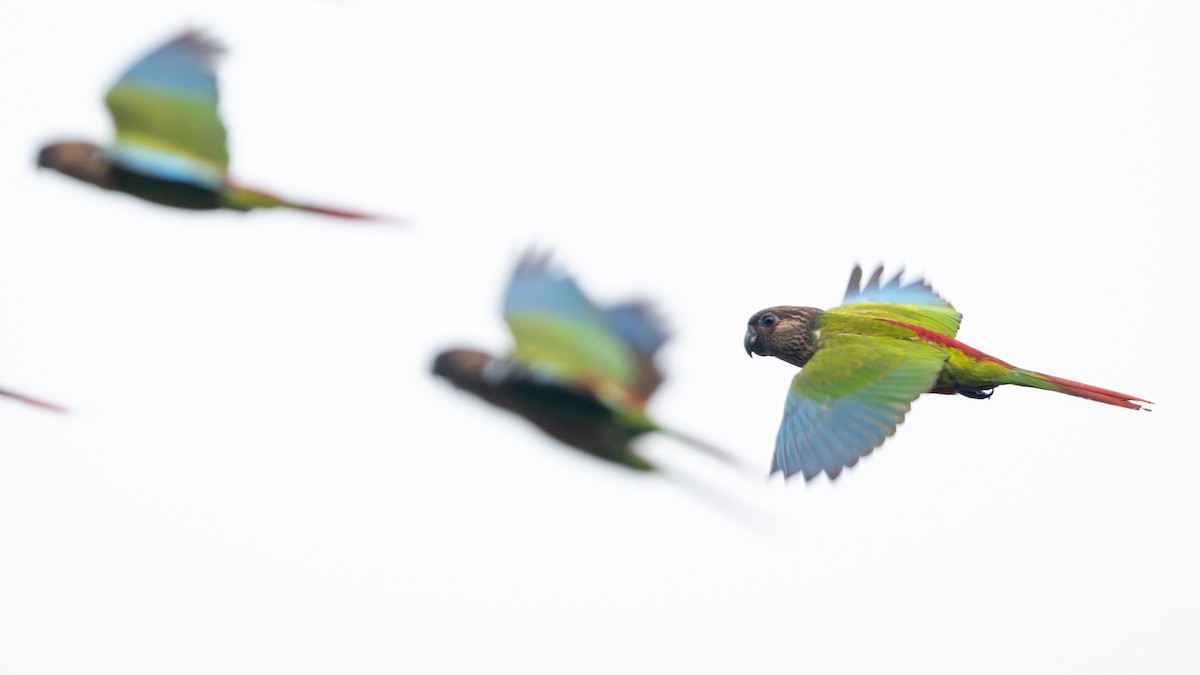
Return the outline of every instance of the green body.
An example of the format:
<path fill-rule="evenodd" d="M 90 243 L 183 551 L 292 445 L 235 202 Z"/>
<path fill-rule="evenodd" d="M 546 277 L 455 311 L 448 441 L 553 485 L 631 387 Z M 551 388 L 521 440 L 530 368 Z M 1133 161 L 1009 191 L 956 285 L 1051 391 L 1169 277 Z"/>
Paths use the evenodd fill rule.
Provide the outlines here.
<path fill-rule="evenodd" d="M 263 208 L 285 207 L 342 218 L 358 220 L 385 220 L 364 213 L 297 202 L 233 183 L 228 176 L 229 159 L 227 132 L 219 114 L 215 62 L 222 48 L 198 31 L 187 31 L 153 50 L 131 65 L 110 88 L 104 98 L 115 128 L 115 138 L 103 147 L 87 141 L 64 141 L 45 145 L 39 153 L 37 164 L 108 190 L 127 193 L 154 203 L 184 209 L 202 211 L 225 209 L 242 212 Z"/>
<path fill-rule="evenodd" d="M 833 308 L 822 313 L 815 322 L 814 338 L 819 349 L 846 339 L 849 334 L 870 338 L 868 349 L 871 353 L 884 352 L 900 357 L 911 351 L 929 352 L 914 345 L 929 346 L 945 359 L 933 389 L 951 388 L 957 385 L 973 388 L 986 389 L 1008 384 L 1055 390 L 1056 386 L 1042 376 L 1016 367 L 958 342 L 955 337 L 961 316 L 947 307 L 878 303 L 859 303 Z M 861 369 L 841 357 L 828 391 L 829 396 L 847 395 L 860 387 L 865 379 L 871 377 L 872 369 Z M 924 329 L 929 333 L 914 330 L 908 326 Z"/>
<path fill-rule="evenodd" d="M 771 468 L 788 476 L 801 472 L 808 480 L 823 472 L 832 479 L 884 442 L 897 429 L 915 399 L 924 393 L 960 394 L 974 399 L 989 398 L 995 387 L 1008 384 L 1054 391 L 1131 409 L 1141 409 L 1145 400 L 1121 393 L 1021 369 L 956 340 L 962 315 L 922 280 L 902 285 L 898 276 L 884 283 L 880 267 L 864 285 L 861 268 L 854 268 L 842 305 L 826 310 L 800 306 L 774 306 L 755 313 L 748 322 L 744 345 L 749 354 L 776 357 L 801 368 L 791 382 Z"/>

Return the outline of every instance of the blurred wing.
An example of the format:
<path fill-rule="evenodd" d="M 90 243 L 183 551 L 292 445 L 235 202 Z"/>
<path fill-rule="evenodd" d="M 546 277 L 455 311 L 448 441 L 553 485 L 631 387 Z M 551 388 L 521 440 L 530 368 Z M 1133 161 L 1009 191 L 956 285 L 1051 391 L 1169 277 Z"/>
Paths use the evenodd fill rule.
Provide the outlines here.
<path fill-rule="evenodd" d="M 512 359 L 547 376 L 590 389 L 602 398 L 622 407 L 644 405 L 645 394 L 637 390 L 638 364 L 634 353 L 618 333 L 614 332 L 612 319 L 589 301 L 570 276 L 550 267 L 547 256 L 530 253 L 521 259 L 507 288 L 504 299 L 504 316 L 514 337 L 515 344 Z"/>
<path fill-rule="evenodd" d="M 865 285 L 861 285 L 863 268 L 856 266 L 852 272 L 842 305 L 831 310 L 836 312 L 890 318 L 926 328 L 951 337 L 955 336 L 961 322 L 961 315 L 926 282 L 922 279 L 904 284 L 899 283 L 902 271 L 886 283 L 881 283 L 883 268 L 879 266 Z"/>
<path fill-rule="evenodd" d="M 160 178 L 218 188 L 223 184 L 228 163 L 226 131 L 218 116 L 215 62 L 222 48 L 196 31 L 189 31 L 148 54 L 132 65 L 108 91 L 104 100 L 116 126 L 116 140 L 107 150 L 111 160 L 124 168 Z"/>
<path fill-rule="evenodd" d="M 661 322 L 648 304 L 641 302 L 630 302 L 609 307 L 605 313 L 607 323 L 611 331 L 619 337 L 632 352 L 637 362 L 635 388 L 647 398 L 656 390 L 663 380 L 663 375 L 654 362 L 655 355 L 666 341 L 668 336 Z"/>
<path fill-rule="evenodd" d="M 783 420 L 779 429 L 771 472 L 782 471 L 786 477 L 801 472 L 808 481 L 823 472 L 832 479 L 885 441 L 903 420 L 913 400 L 933 386 L 947 357 L 947 353 L 920 342 L 844 334 L 830 339 L 793 379 L 785 405 Z"/>

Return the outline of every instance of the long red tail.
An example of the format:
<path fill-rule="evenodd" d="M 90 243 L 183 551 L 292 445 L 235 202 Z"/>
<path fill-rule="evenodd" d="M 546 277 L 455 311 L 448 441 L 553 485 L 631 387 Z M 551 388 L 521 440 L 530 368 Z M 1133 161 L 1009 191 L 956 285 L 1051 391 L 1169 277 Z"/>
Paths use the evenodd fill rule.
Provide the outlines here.
<path fill-rule="evenodd" d="M 1042 379 L 1054 385 L 1053 390 L 1063 393 L 1116 406 L 1138 410 L 1144 409 L 1149 410 L 1145 405 L 1153 405 L 1153 403 L 1142 398 L 1062 378 L 1026 371 L 1036 378 Z"/>
<path fill-rule="evenodd" d="M 284 207 L 349 220 L 363 221 L 377 224 L 400 225 L 408 224 L 403 219 L 366 213 L 352 210 L 315 205 L 292 201 L 267 192 L 235 183 L 229 183 L 224 194 L 225 205 L 232 210 L 247 211 L 258 208 Z"/>
<path fill-rule="evenodd" d="M 8 390 L 0 389 L 0 396 L 6 397 L 47 410 L 58 413 L 67 413 L 67 409 L 61 406 L 34 398 Z"/>
<path fill-rule="evenodd" d="M 286 202 L 282 205 L 299 210 L 349 220 L 367 221 L 374 224 L 399 225 L 408 225 L 405 220 L 393 217 L 371 214 L 349 210 L 290 202 Z"/>
<path fill-rule="evenodd" d="M 727 465 L 744 472 L 757 478 L 761 478 L 762 474 L 761 469 L 750 465 L 740 458 L 727 451 L 698 438 L 672 429 L 658 427 L 659 431 L 674 438 L 703 452 Z"/>

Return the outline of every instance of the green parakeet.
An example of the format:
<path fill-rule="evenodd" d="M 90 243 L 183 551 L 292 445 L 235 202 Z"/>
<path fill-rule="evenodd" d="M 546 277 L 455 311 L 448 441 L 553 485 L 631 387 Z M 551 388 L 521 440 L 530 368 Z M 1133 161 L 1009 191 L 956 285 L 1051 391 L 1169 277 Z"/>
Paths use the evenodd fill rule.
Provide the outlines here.
<path fill-rule="evenodd" d="M 215 61 L 222 51 L 219 45 L 199 32 L 191 29 L 150 52 L 127 69 L 104 96 L 116 130 L 114 141 L 102 147 L 87 141 L 64 141 L 43 146 L 38 157 L 37 164 L 105 189 L 127 193 L 158 204 L 192 210 L 228 209 L 247 212 L 255 208 L 285 207 L 347 219 L 364 220 L 392 220 L 362 213 L 296 202 L 230 181 L 227 170 L 229 162 L 225 127 L 219 116 Z"/>
<path fill-rule="evenodd" d="M 977 400 L 990 397 L 995 386 L 1010 384 L 1054 391 L 1135 410 L 1149 403 L 1141 398 L 1016 367 L 955 340 L 962 316 L 923 280 L 902 284 L 899 276 L 881 284 L 882 267 L 862 286 L 862 269 L 855 266 L 842 305 L 825 311 L 811 307 L 781 306 L 764 309 L 750 317 L 743 344 L 749 355 L 774 356 L 803 369 L 791 381 L 770 473 L 781 472 L 787 477 L 801 472 L 807 481 L 824 472 L 831 480 L 884 442 L 904 419 L 912 401 L 925 392 L 963 395 Z"/>
<path fill-rule="evenodd" d="M 653 360 L 668 336 L 646 303 L 634 302 L 601 307 L 587 298 L 571 277 L 552 267 L 547 257 L 530 252 L 520 260 L 504 295 L 503 314 L 515 341 L 511 353 L 503 358 L 472 349 L 450 349 L 436 356 L 432 372 L 490 403 L 524 417 L 553 438 L 596 457 L 644 472 L 656 467 L 635 452 L 630 442 L 648 432 L 665 432 L 733 465 L 740 461 L 707 444 L 662 427 L 647 415 L 646 404 L 664 378 Z"/>

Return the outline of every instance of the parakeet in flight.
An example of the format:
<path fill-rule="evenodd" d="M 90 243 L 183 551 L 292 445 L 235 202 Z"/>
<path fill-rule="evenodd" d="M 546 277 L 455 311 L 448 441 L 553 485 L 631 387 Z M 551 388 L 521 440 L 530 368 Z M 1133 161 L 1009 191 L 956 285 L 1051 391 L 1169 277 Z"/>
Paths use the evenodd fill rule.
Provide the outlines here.
<path fill-rule="evenodd" d="M 65 408 L 52 403 L 33 398 L 10 390 L 0 389 L 0 397 L 5 397 L 54 412 L 63 413 L 67 412 Z"/>
<path fill-rule="evenodd" d="M 243 212 L 258 208 L 284 207 L 348 219 L 400 222 L 363 213 L 296 202 L 232 182 L 227 171 L 229 160 L 225 127 L 219 116 L 215 62 L 223 50 L 217 43 L 199 32 L 191 29 L 145 55 L 126 70 L 106 94 L 105 101 L 115 126 L 115 139 L 104 147 L 85 141 L 72 140 L 45 145 L 39 152 L 37 164 L 105 189 L 127 193 L 158 204 L 192 210 L 228 209 Z"/>
<path fill-rule="evenodd" d="M 646 303 L 632 302 L 604 307 L 591 302 L 571 277 L 551 266 L 547 256 L 531 252 L 521 257 L 504 295 L 503 312 L 515 344 L 509 356 L 501 357 L 466 348 L 444 351 L 433 360 L 433 373 L 494 405 L 524 417 L 553 438 L 596 457 L 642 472 L 657 468 L 631 448 L 633 439 L 650 432 L 664 432 L 731 464 L 740 465 L 739 460 L 714 447 L 657 424 L 646 414 L 646 403 L 664 379 L 653 359 L 668 336 Z"/>
<path fill-rule="evenodd" d="M 801 472 L 807 481 L 824 472 L 831 480 L 891 437 L 917 397 L 924 393 L 960 394 L 977 400 L 991 397 L 994 387 L 1010 384 L 1059 392 L 1130 409 L 1141 409 L 1151 402 L 1129 395 L 1019 368 L 955 340 L 962 316 L 923 280 L 902 284 L 899 276 L 881 284 L 882 266 L 862 285 L 862 267 L 854 267 L 842 305 L 825 311 L 813 307 L 779 306 L 760 310 L 750 317 L 743 343 L 748 355 L 773 356 L 803 369 L 791 381 L 770 473 L 783 472 L 785 478 Z"/>

